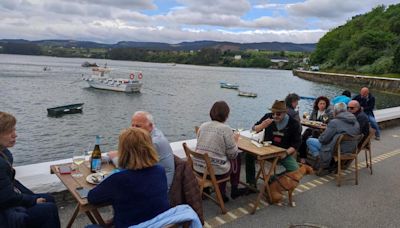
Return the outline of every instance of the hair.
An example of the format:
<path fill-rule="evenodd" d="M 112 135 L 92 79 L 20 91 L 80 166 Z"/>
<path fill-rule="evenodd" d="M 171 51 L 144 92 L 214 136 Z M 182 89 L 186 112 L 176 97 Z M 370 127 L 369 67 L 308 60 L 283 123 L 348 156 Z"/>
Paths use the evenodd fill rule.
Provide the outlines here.
<path fill-rule="evenodd" d="M 230 109 L 228 105 L 225 101 L 218 101 L 214 103 L 210 111 L 210 116 L 211 120 L 221 122 L 225 122 L 229 115 Z"/>
<path fill-rule="evenodd" d="M 300 99 L 299 95 L 298 95 L 295 93 L 290 93 L 286 96 L 285 100 L 286 106 L 290 108 L 294 108 L 292 106 L 292 104 L 294 101 L 299 101 Z"/>
<path fill-rule="evenodd" d="M 348 90 L 344 90 L 346 91 L 343 91 L 342 95 L 344 95 L 350 98 L 351 98 L 351 92 Z"/>
<path fill-rule="evenodd" d="M 347 110 L 347 106 L 344 102 L 340 102 L 334 105 L 334 111 L 335 115 L 342 112 L 346 112 Z"/>
<path fill-rule="evenodd" d="M 318 110 L 318 105 L 319 101 L 323 100 L 324 102 L 325 100 L 326 105 L 326 109 L 330 106 L 330 102 L 328 98 L 324 96 L 321 96 L 317 98 L 314 103 L 313 108 L 314 110 Z"/>
<path fill-rule="evenodd" d="M 154 124 L 154 120 L 152 115 L 148 112 L 144 111 L 136 111 L 133 116 L 140 115 L 144 115 L 150 123 Z"/>
<path fill-rule="evenodd" d="M 12 115 L 8 113 L 4 112 L 0 112 L 0 134 L 8 133 L 10 131 L 16 126 L 16 118 Z"/>
<path fill-rule="evenodd" d="M 119 167 L 126 169 L 130 169 L 137 170 L 146 168 L 154 166 L 159 161 L 158 154 L 155 149 L 153 145 L 152 140 L 149 133 L 143 129 L 137 128 L 129 128 L 122 131 L 119 137 L 119 141 L 118 150 L 119 156 L 118 163 Z"/>

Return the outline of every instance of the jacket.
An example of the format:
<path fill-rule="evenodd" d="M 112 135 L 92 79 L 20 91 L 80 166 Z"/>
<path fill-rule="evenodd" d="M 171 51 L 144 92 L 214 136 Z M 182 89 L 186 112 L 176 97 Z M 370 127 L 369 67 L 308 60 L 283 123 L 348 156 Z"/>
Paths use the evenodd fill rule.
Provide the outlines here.
<path fill-rule="evenodd" d="M 318 110 L 313 109 L 310 117 L 310 121 L 311 120 L 323 122 L 322 116 L 319 117 L 321 118 L 317 118 L 318 112 Z M 329 107 L 325 109 L 325 114 L 329 116 L 328 123 L 332 118 L 333 120 L 333 113 L 332 113 L 330 108 Z"/>
<path fill-rule="evenodd" d="M 375 106 L 375 97 L 372 95 L 370 94 L 369 93 L 367 98 L 365 98 L 360 95 L 355 96 L 353 99 L 353 100 L 357 100 L 362 108 L 363 108 L 363 110 L 367 116 L 374 116 L 373 110 Z"/>
<path fill-rule="evenodd" d="M 204 216 L 203 211 L 202 198 L 197 180 L 189 163 L 183 160 L 176 156 L 174 156 L 175 166 L 175 173 L 171 187 L 169 193 L 170 203 L 171 207 L 181 204 L 186 204 L 190 205 L 197 214 L 200 219 L 202 224 L 204 224 Z"/>
<path fill-rule="evenodd" d="M 322 133 L 318 139 L 321 144 L 320 157 L 321 167 L 326 168 L 328 167 L 331 160 L 333 156 L 333 151 L 337 140 L 340 135 L 345 133 L 353 136 L 360 135 L 360 127 L 358 122 L 355 116 L 351 113 L 346 111 L 347 112 L 341 112 L 336 115 L 335 118 L 330 121 L 327 126 L 326 130 Z M 341 144 L 341 148 L 344 153 L 350 153 L 357 145 L 359 140 L 358 139 L 352 142 L 345 142 Z"/>

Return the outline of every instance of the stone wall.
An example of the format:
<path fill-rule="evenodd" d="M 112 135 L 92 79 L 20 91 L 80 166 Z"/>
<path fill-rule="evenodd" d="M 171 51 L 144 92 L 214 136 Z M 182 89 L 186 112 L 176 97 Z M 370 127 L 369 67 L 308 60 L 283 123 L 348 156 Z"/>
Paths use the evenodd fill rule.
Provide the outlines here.
<path fill-rule="evenodd" d="M 320 72 L 297 70 L 293 70 L 293 75 L 294 75 L 307 80 L 332 84 L 336 84 L 341 86 L 345 86 L 350 84 L 360 86 L 360 87 L 364 86 L 374 88 L 374 89 L 392 93 L 400 93 L 400 79 L 375 77 L 369 76 L 355 75 L 341 74 Z"/>

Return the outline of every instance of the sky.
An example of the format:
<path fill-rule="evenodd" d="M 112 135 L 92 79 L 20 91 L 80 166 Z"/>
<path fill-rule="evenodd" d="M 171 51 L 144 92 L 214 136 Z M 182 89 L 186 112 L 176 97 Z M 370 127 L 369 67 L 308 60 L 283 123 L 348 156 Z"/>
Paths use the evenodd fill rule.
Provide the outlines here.
<path fill-rule="evenodd" d="M 188 41 L 211 40 L 243 43 L 276 41 L 281 42 L 308 43 L 315 43 L 329 30 L 343 24 L 353 16 L 365 13 L 379 5 L 399 4 L 400 0 L 287 0 L 280 1 L 274 0 L 0 0 L 0 39 L 25 39 L 29 40 L 60 39 L 90 41 L 112 44 L 121 41 L 162 42 L 173 44 Z"/>

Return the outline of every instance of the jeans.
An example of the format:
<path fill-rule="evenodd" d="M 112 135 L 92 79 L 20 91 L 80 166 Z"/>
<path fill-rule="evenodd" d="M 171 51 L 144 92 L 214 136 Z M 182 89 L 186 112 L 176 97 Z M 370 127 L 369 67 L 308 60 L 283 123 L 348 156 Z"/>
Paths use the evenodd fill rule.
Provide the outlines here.
<path fill-rule="evenodd" d="M 319 155 L 321 148 L 321 144 L 317 138 L 309 138 L 309 140 L 308 138 L 306 142 L 308 149 L 309 147 L 309 150 L 314 157 L 317 157 Z"/>
<path fill-rule="evenodd" d="M 28 219 L 27 220 L 27 227 L 50 228 L 59 228 L 60 226 L 60 222 L 58 213 L 58 209 L 52 196 L 47 194 L 35 194 L 33 195 L 37 198 L 45 198 L 47 202 L 37 204 L 31 207 L 27 208 Z"/>
<path fill-rule="evenodd" d="M 372 115 L 368 115 L 368 118 L 372 128 L 376 130 L 375 135 L 376 137 L 380 137 L 380 130 L 377 122 L 376 121 L 375 117 Z"/>

